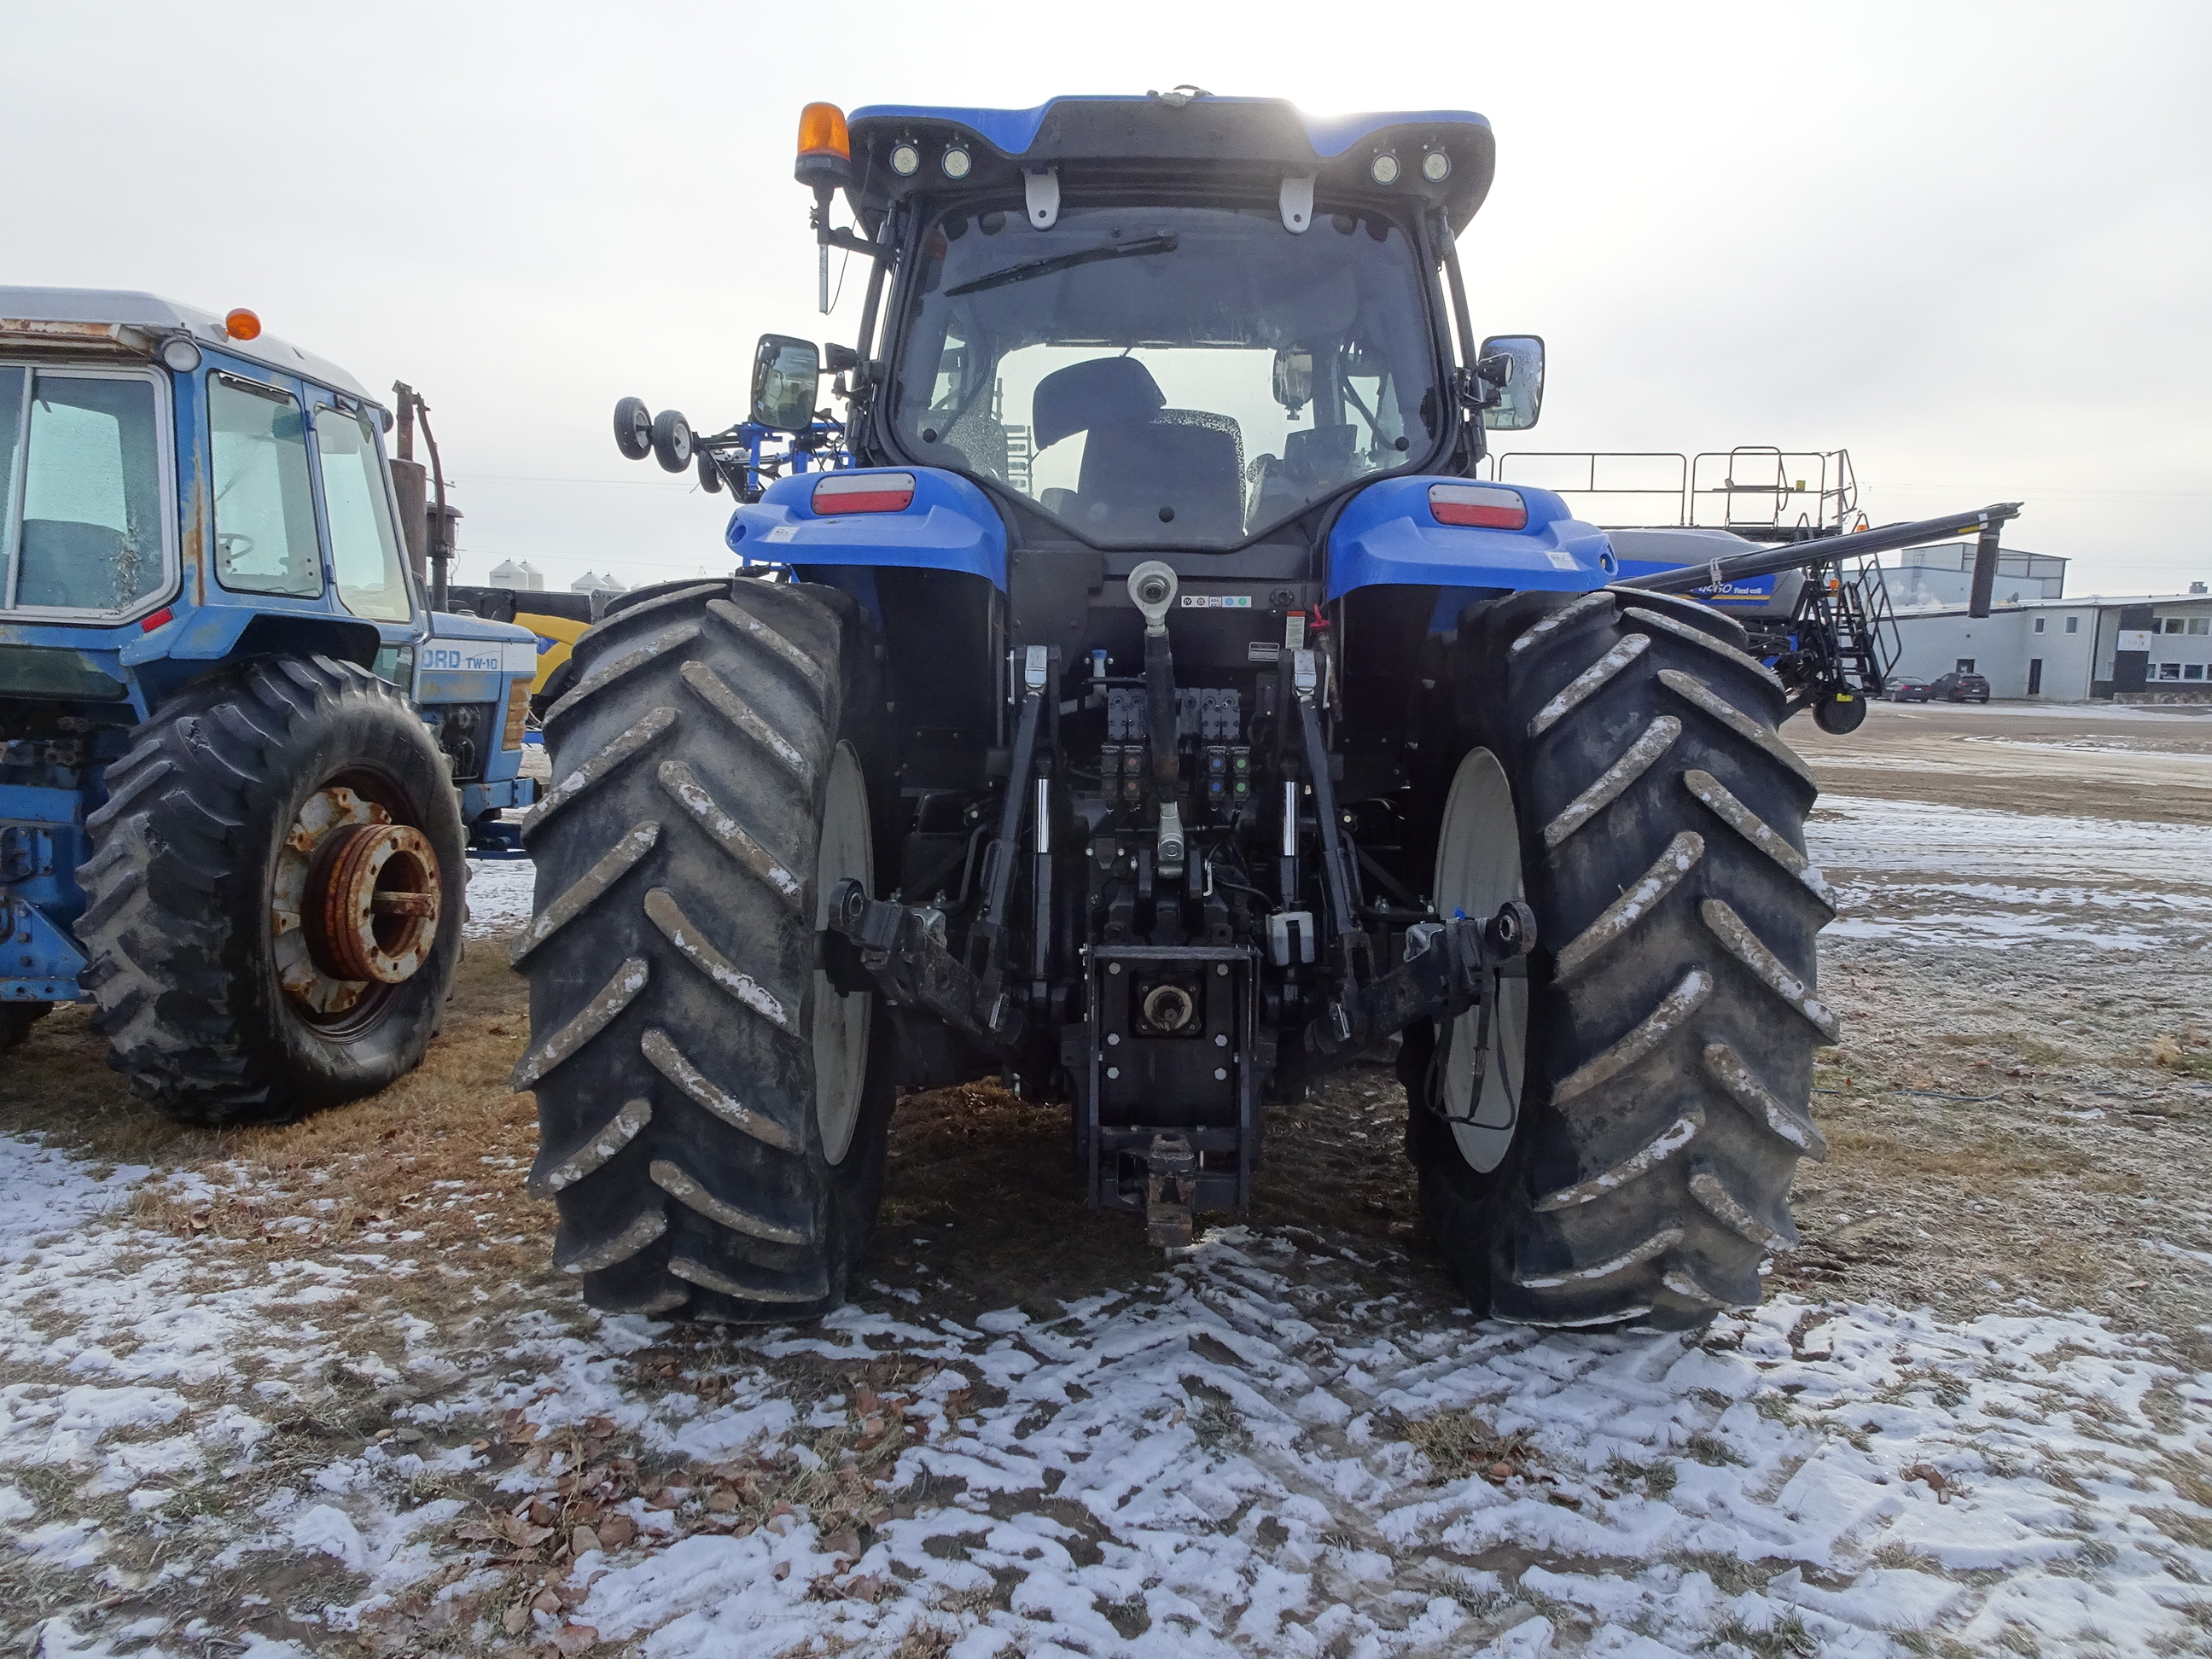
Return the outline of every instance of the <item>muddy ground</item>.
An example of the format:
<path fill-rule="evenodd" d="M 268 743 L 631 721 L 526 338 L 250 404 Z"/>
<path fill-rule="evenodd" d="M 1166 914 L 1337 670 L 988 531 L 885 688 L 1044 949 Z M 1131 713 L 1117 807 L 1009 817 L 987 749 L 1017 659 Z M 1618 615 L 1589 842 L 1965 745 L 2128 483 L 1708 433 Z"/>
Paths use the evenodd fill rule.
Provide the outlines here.
<path fill-rule="evenodd" d="M 2080 1309 L 2166 1355 L 2179 1376 L 2212 1369 L 2212 718 L 1996 708 L 1882 707 L 1849 739 L 1793 730 L 1827 790 L 1811 839 L 1844 897 L 1844 919 L 1824 942 L 1822 995 L 1845 1019 L 1844 1042 L 1824 1054 L 1814 1105 L 1833 1155 L 1802 1170 L 1795 1202 L 1804 1246 L 1777 1266 L 1774 1291 L 1817 1305 L 1923 1309 L 1950 1322 Z M 109 1167 L 153 1166 L 129 1200 L 146 1267 L 164 1248 L 219 1252 L 228 1271 L 325 1261 L 349 1284 L 318 1316 L 318 1339 L 400 1365 L 394 1329 L 478 1331 L 496 1316 L 599 1340 L 549 1262 L 551 1212 L 520 1186 L 535 1145 L 529 1099 L 507 1095 L 505 1077 L 526 1042 L 525 999 L 497 936 L 473 941 L 449 1020 L 421 1071 L 380 1097 L 296 1126 L 210 1134 L 149 1119 L 105 1066 L 81 1009 L 58 1011 L 4 1064 L 0 1130 Z M 443 1587 L 500 1625 L 517 1651 L 583 1651 L 562 1631 L 561 1537 L 529 1544 L 469 1576 L 450 1563 L 344 1628 L 288 1610 L 359 1594 L 342 1551 L 307 1549 L 272 1586 L 235 1551 L 170 1573 L 161 1564 L 185 1547 L 160 1508 L 142 1511 L 58 1476 L 18 1480 L 18 1538 L 96 1509 L 110 1542 L 100 1560 L 0 1555 L 0 1639 L 46 1640 L 47 1652 L 123 1652 L 194 1629 L 227 1654 L 264 1636 L 320 1650 L 469 1651 L 459 1612 L 433 1613 Z M 1133 1224 L 1083 1210 L 1067 1159 L 1064 1109 L 1034 1107 L 985 1084 L 908 1097 L 896 1114 L 883 1223 L 860 1303 L 906 1322 L 1051 1321 L 1168 1281 Z M 1341 1263 L 1345 1296 L 1398 1298 L 1400 1320 L 1464 1318 L 1423 1233 L 1401 1142 L 1406 1102 L 1385 1067 L 1347 1073 L 1305 1104 L 1273 1108 L 1250 1235 Z M 374 1459 L 439 1399 L 435 1389 L 380 1387 L 334 1361 L 266 1442 L 258 1495 L 320 1458 Z M 683 1388 L 726 1403 L 735 1372 L 763 1358 L 674 1331 L 610 1361 L 626 1387 Z M 860 1376 L 795 1347 L 771 1368 L 802 1401 L 923 1398 L 929 1366 L 890 1360 Z M 532 1454 L 515 1413 L 450 1424 L 441 1437 L 488 1448 L 470 1475 L 410 1477 L 460 1513 Z M 1470 1623 L 1436 1650 L 1468 1651 L 1544 1608 L 1545 1640 L 1575 1648 L 1590 1628 L 1508 1578 L 1486 1604 L 1453 1590 Z M 883 1501 L 792 1489 L 823 1536 L 849 1520 L 855 1544 L 926 1508 L 927 1480 Z M 9 1386 L 60 1388 L 84 1372 L 65 1293 L 27 1310 L 58 1343 L 43 1359 L 14 1348 Z M 908 1631 L 900 1653 L 967 1653 L 1011 1590 L 951 1625 Z M 1745 1652 L 1810 1652 L 1802 1623 L 1773 1643 L 1739 1620 L 1729 1638 Z M 842 1443 L 845 1465 L 888 1474 L 860 1426 Z M 1485 1462 L 1518 1471 L 1537 1455 L 1478 1435 Z M 636 1492 L 675 1478 L 647 1461 L 616 1478 Z M 2212 1547 L 2206 1521 L 2188 1520 L 2175 1536 L 2198 1559 Z M 614 1428 L 574 1430 L 587 1462 Z M 1781 1571 L 1780 1559 L 1741 1581 L 1747 1593 Z M 2028 1620 L 2013 1649 L 2044 1652 Z M 2212 1503 L 2199 1462 L 2192 1510 Z"/>

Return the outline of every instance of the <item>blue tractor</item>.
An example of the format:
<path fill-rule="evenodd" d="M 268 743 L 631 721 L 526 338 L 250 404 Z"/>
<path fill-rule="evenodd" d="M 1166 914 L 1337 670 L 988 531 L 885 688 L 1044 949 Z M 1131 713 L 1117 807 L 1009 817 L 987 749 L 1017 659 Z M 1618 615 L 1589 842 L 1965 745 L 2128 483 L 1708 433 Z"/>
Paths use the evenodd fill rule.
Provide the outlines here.
<path fill-rule="evenodd" d="M 533 1178 L 560 1206 L 556 1259 L 599 1308 L 709 1320 L 786 1319 L 835 1305 L 871 1237 L 894 1091 L 999 1072 L 1028 1097 L 1066 1103 L 1083 1190 L 1171 1248 L 1250 1195 L 1267 1102 L 1300 1097 L 1332 1066 L 1395 1051 L 1430 1234 L 1478 1309 L 1539 1325 L 1690 1327 L 1759 1298 L 1762 1261 L 1795 1240 L 1786 1199 L 1796 1161 L 1824 1152 L 1808 1108 L 1814 1053 L 1838 1029 L 1815 990 L 1815 939 L 1832 907 L 1802 837 L 1815 783 L 1777 727 L 1823 691 L 1763 661 L 1741 622 L 1680 592 L 1867 548 L 1832 537 L 1814 553 L 1731 539 L 1637 565 L 1549 491 L 1483 477 L 1487 431 L 1534 425 L 1544 386 L 1540 340 L 1475 335 L 1456 243 L 1491 185 L 1493 137 L 1483 117 L 1449 111 L 1315 118 L 1284 102 L 1180 90 L 1139 98 L 1060 98 L 1033 110 L 808 106 L 797 161 L 822 249 L 867 262 L 857 343 L 762 341 L 748 420 L 709 437 L 627 399 L 617 441 L 734 486 L 734 576 L 632 592 L 578 641 L 566 690 L 544 715 L 558 782 L 531 820 L 537 915 L 515 949 L 531 986 L 532 1037 L 515 1082 L 535 1091 L 544 1143 Z M 843 416 L 816 407 L 825 371 Z"/>
<path fill-rule="evenodd" d="M 220 318 L 142 293 L 0 287 L 0 1048 L 13 1045 L 53 1004 L 89 999 L 114 1064 L 143 1095 L 181 1118 L 210 1124 L 282 1118 L 376 1091 L 415 1066 L 436 1025 L 459 955 L 469 845 L 510 840 L 502 814 L 535 798 L 519 762 L 537 643 L 525 629 L 430 610 L 410 553 L 445 553 L 453 512 L 426 513 L 422 469 L 384 453 L 392 415 L 341 369 L 263 333 L 250 311 Z"/>

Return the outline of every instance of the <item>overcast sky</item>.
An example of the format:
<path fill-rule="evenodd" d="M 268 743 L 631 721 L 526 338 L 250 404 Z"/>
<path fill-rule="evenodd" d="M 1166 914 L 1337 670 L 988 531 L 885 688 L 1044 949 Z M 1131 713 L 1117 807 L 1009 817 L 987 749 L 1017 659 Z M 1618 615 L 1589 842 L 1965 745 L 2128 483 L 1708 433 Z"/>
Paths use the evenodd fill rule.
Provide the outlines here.
<path fill-rule="evenodd" d="M 738 416 L 753 337 L 769 330 L 850 340 L 861 282 L 856 269 L 835 318 L 818 317 L 805 194 L 790 179 L 796 112 L 810 99 L 1028 106 L 1059 94 L 1140 92 L 1188 81 L 1219 94 L 1284 95 L 1314 111 L 1471 107 L 1497 129 L 1498 182 L 1462 246 L 1481 329 L 1544 334 L 1552 363 L 1542 424 L 1520 447 L 1698 452 L 1747 443 L 1850 452 L 1875 522 L 2019 498 L 2027 504 L 2008 543 L 2075 559 L 2069 592 L 2176 591 L 2212 573 L 2212 9 L 2203 4 L 1601 5 L 856 5 L 822 8 L 534 5 L 0 3 L 0 106 L 14 138 L 0 181 L 0 282 L 146 289 L 220 311 L 239 305 L 380 389 L 403 377 L 426 392 L 465 513 L 457 580 L 526 556 L 562 586 L 589 566 L 633 583 L 727 567 L 719 535 L 729 502 L 615 453 L 609 412 L 625 392 L 686 410 L 703 429 Z"/>

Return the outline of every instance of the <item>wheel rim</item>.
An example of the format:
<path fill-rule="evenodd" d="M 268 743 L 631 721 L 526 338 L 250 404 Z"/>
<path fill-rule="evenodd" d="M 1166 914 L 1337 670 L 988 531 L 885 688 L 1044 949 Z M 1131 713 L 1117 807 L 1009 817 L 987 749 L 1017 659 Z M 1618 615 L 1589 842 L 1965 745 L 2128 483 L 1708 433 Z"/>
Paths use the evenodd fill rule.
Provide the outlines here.
<path fill-rule="evenodd" d="M 1492 752 L 1476 748 L 1462 761 L 1447 799 L 1439 839 L 1434 896 L 1439 914 L 1487 920 L 1505 902 L 1524 896 L 1520 842 L 1510 784 Z M 1480 1022 L 1473 1012 L 1454 1021 L 1437 1061 L 1443 1068 L 1441 1094 L 1447 1113 L 1455 1121 L 1452 1134 L 1462 1158 L 1479 1173 L 1496 1170 L 1511 1143 L 1517 1121 L 1526 1043 L 1528 982 L 1525 979 L 1501 979 L 1480 1099 L 1476 1097 L 1473 1058 Z"/>
<path fill-rule="evenodd" d="M 858 1122 L 865 1085 L 873 998 L 865 994 L 839 995 L 823 970 L 815 973 L 812 1028 L 817 1118 L 824 1158 L 832 1165 L 842 1163 L 850 1147 Z M 824 816 L 817 865 L 817 931 L 827 928 L 830 896 L 841 879 L 857 878 L 870 894 L 873 892 L 872 849 L 866 780 L 857 753 L 849 743 L 840 743 L 833 755 L 827 779 Z"/>
<path fill-rule="evenodd" d="M 280 845 L 268 905 L 272 953 L 279 983 L 302 1015 L 319 1023 L 369 1015 L 388 991 L 411 978 L 428 962 L 434 950 L 442 909 L 442 882 L 435 849 L 420 829 L 396 822 L 390 809 L 345 784 L 332 782 L 313 792 L 302 802 Z"/>

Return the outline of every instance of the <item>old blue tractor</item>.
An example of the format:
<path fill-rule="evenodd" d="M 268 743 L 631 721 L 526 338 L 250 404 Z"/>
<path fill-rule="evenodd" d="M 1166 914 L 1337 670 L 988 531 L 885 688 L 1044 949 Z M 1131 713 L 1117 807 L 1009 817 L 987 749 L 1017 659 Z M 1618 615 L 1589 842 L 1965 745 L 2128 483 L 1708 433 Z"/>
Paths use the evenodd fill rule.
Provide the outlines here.
<path fill-rule="evenodd" d="M 445 553 L 451 509 L 426 514 L 422 470 L 383 451 L 392 416 L 341 369 L 264 334 L 250 311 L 220 318 L 143 294 L 0 287 L 0 1048 L 14 1044 L 53 1004 L 89 998 L 114 1064 L 142 1094 L 179 1117 L 213 1124 L 288 1116 L 376 1091 L 416 1066 L 434 1030 L 459 954 L 470 842 L 503 840 L 501 813 L 535 798 L 518 764 L 537 642 L 525 629 L 430 610 L 409 552 Z"/>
<path fill-rule="evenodd" d="M 515 953 L 531 983 L 532 1037 L 515 1082 L 535 1091 L 544 1143 L 534 1178 L 560 1205 L 556 1259 L 598 1307 L 712 1320 L 792 1318 L 835 1305 L 871 1236 L 894 1090 L 1000 1072 L 1029 1097 L 1066 1103 L 1084 1191 L 1170 1247 L 1191 1240 L 1194 1215 L 1244 1205 L 1261 1157 L 1263 1109 L 1354 1058 L 1395 1051 L 1430 1234 L 1478 1309 L 1540 1325 L 1690 1327 L 1759 1297 L 1761 1262 L 1795 1239 L 1786 1198 L 1797 1159 L 1824 1152 L 1808 1108 L 1814 1053 L 1838 1029 L 1815 990 L 1815 937 L 1832 911 L 1802 837 L 1814 779 L 1777 732 L 1787 714 L 1854 690 L 1830 663 L 1785 661 L 1691 591 L 1864 553 L 1891 532 L 1795 547 L 1647 533 L 1628 555 L 1548 490 L 1483 477 L 1486 430 L 1534 425 L 1544 384 L 1540 340 L 1475 335 L 1456 243 L 1491 185 L 1493 137 L 1481 116 L 1446 111 L 1315 118 L 1284 102 L 1181 90 L 1142 97 L 1060 98 L 1032 110 L 808 106 L 799 146 L 821 247 L 867 262 L 857 343 L 763 339 L 748 420 L 709 436 L 627 399 L 616 417 L 623 451 L 712 469 L 736 489 L 735 576 L 632 592 L 576 644 L 568 688 L 544 716 L 558 779 L 529 826 L 538 909 Z M 1996 532 L 2003 507 L 1935 524 Z M 816 408 L 826 366 L 844 416 Z"/>

